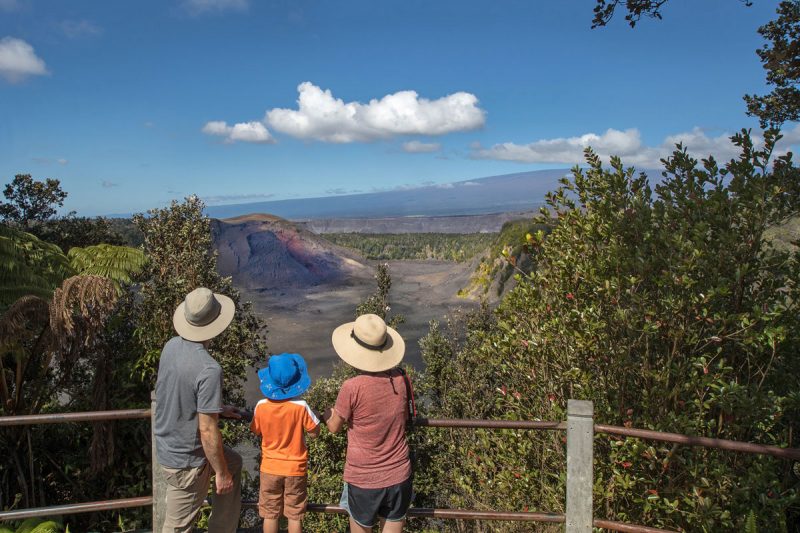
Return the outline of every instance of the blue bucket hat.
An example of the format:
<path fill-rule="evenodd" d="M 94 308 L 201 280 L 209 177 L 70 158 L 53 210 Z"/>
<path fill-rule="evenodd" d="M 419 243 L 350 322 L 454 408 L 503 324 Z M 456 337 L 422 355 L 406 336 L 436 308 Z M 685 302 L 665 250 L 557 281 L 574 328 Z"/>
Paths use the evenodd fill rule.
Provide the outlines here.
<path fill-rule="evenodd" d="M 268 366 L 257 371 L 260 382 L 260 389 L 266 398 L 273 400 L 283 400 L 302 395 L 309 387 L 311 382 L 306 363 L 301 354 L 283 353 L 269 357 Z"/>

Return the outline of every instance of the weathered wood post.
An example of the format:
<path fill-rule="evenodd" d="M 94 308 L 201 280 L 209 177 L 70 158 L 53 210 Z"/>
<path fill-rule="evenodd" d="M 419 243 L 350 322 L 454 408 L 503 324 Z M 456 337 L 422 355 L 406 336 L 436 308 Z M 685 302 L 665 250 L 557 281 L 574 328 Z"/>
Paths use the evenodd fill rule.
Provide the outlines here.
<path fill-rule="evenodd" d="M 594 434 L 593 411 L 593 402 L 569 399 L 567 409 L 567 457 L 566 498 L 566 533 L 591 533 L 593 518 L 593 502 L 592 498 L 593 484 L 593 438 Z"/>
<path fill-rule="evenodd" d="M 154 430 L 155 426 L 156 398 L 155 391 L 151 391 L 151 447 L 152 457 L 151 461 L 152 475 L 152 532 L 159 533 L 162 531 L 165 518 L 166 490 L 166 484 L 162 470 L 159 465 L 157 459 L 156 446 Z"/>

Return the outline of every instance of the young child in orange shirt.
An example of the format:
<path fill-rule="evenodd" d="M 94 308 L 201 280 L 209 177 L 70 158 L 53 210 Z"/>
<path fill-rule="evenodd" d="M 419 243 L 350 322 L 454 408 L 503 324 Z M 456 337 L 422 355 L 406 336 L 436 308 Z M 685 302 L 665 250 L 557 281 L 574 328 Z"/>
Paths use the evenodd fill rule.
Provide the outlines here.
<path fill-rule="evenodd" d="M 298 398 L 310 387 L 310 379 L 304 359 L 298 354 L 283 353 L 271 356 L 267 367 L 259 370 L 260 388 L 266 398 L 258 402 L 254 411 L 251 430 L 262 438 L 261 453 L 259 503 L 259 514 L 263 519 L 263 533 L 278 533 L 280 515 L 288 518 L 288 533 L 301 533 L 301 522 L 306 510 L 307 498 L 307 462 L 308 454 L 304 432 L 313 438 L 320 434 L 319 419 L 305 401 Z"/>

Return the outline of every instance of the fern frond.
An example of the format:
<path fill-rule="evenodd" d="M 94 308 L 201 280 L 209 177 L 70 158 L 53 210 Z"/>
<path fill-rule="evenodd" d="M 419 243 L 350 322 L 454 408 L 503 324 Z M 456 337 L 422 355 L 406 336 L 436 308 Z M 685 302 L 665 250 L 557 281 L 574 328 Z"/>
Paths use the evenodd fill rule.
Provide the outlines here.
<path fill-rule="evenodd" d="M 40 240 L 33 235 L 16 229 L 4 224 L 0 224 L 0 309 L 5 308 L 21 295 L 27 294 L 44 295 L 51 292 L 62 281 L 74 272 L 67 258 L 57 246 Z"/>
<path fill-rule="evenodd" d="M 147 260 L 146 256 L 143 251 L 135 248 L 103 244 L 83 248 L 79 247 L 74 247 L 69 250 L 68 254 L 71 266 L 80 274 L 98 276 L 109 278 L 119 284 L 127 284 L 132 282 L 133 278 L 143 270 Z"/>
<path fill-rule="evenodd" d="M 118 298 L 118 291 L 113 281 L 107 278 L 96 276 L 79 275 L 68 278 L 54 293 L 50 306 L 50 321 L 51 329 L 59 342 L 64 343 L 75 333 L 76 320 L 80 320 L 81 324 L 85 326 L 87 338 L 93 335 L 104 325 L 105 321 L 115 308 Z"/>

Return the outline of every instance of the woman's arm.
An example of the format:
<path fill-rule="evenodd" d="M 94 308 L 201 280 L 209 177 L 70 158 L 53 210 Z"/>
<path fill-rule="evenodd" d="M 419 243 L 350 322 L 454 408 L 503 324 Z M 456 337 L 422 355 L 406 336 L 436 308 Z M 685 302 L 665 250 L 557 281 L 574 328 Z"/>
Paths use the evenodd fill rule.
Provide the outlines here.
<path fill-rule="evenodd" d="M 322 416 L 321 419 L 326 425 L 328 429 L 331 433 L 336 433 L 340 431 L 345 424 L 345 420 L 337 414 L 333 408 L 328 408 Z"/>

